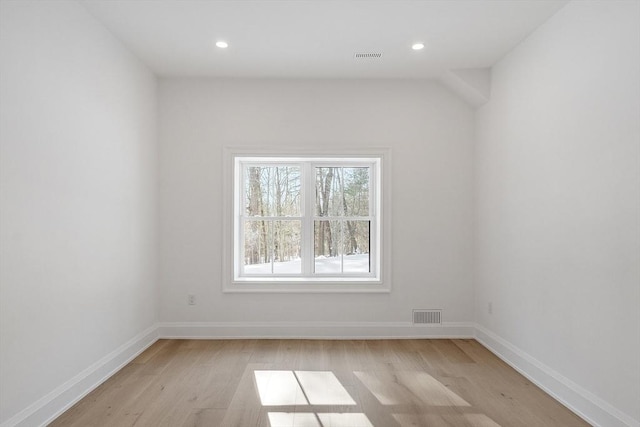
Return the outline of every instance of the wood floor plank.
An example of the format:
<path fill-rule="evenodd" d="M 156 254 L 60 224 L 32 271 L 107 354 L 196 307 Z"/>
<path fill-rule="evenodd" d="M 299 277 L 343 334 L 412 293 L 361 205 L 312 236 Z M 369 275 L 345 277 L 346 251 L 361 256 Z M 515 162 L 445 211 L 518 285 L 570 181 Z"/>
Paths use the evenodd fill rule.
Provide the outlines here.
<path fill-rule="evenodd" d="M 459 426 L 464 427 L 580 427 L 589 425 L 545 393 L 474 340 L 253 340 L 159 340 L 121 370 L 49 425 L 56 427 L 127 427 L 286 427 L 355 427 Z"/>
<path fill-rule="evenodd" d="M 279 343 L 278 353 L 274 365 L 274 369 L 290 369 L 294 366 L 297 366 L 297 362 L 300 356 L 302 340 L 295 339 L 291 340 L 277 340 Z"/>
<path fill-rule="evenodd" d="M 461 347 L 457 345 L 457 341 L 453 340 L 445 339 L 440 340 L 433 340 L 433 343 L 437 350 L 442 354 L 444 359 L 448 362 L 453 363 L 475 363 L 475 361 L 468 355 L 465 352 Z"/>
<path fill-rule="evenodd" d="M 321 340 L 303 340 L 301 344 L 300 354 L 297 365 L 299 370 L 324 370 L 328 368 L 328 358 L 323 349 L 325 341 Z"/>
<path fill-rule="evenodd" d="M 156 355 L 160 351 L 167 346 L 171 344 L 171 340 L 161 339 L 150 346 L 133 360 L 131 363 L 139 363 L 143 364 L 147 362 Z"/>
<path fill-rule="evenodd" d="M 194 409 L 190 414 L 181 427 L 212 427 L 220 425 L 220 424 L 224 418 L 226 411 L 223 409 Z"/>
<path fill-rule="evenodd" d="M 280 344 L 279 340 L 261 340 L 256 342 L 251 354 L 250 363 L 273 363 L 277 361 L 280 348 Z"/>
<path fill-rule="evenodd" d="M 270 365 L 262 364 L 248 364 L 239 382 L 235 392 L 227 410 L 225 416 L 220 424 L 221 427 L 243 427 L 256 426 L 261 416 L 264 417 L 265 410 L 255 387 L 255 370 L 261 370 L 268 369 Z"/>
<path fill-rule="evenodd" d="M 92 426 L 98 426 L 104 424 L 105 420 L 109 418 L 118 407 L 126 403 L 127 400 L 138 392 L 144 390 L 149 384 L 152 377 L 140 375 L 143 365 L 132 363 L 125 367 L 104 383 L 86 396 L 79 402 L 54 421 L 50 426 L 64 426 L 72 420 L 79 425 Z"/>

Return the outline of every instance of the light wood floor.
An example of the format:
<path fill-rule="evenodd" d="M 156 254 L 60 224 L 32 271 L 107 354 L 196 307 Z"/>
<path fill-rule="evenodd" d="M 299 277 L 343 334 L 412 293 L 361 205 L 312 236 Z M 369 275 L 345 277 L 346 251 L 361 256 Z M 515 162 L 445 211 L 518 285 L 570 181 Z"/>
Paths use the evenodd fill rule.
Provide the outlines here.
<path fill-rule="evenodd" d="M 146 426 L 191 427 L 195 426 L 280 427 L 343 427 L 476 426 L 485 427 L 584 426 L 588 425 L 473 340 L 372 340 L 368 341 L 290 340 L 160 340 L 111 378 L 54 421 L 50 426 Z"/>

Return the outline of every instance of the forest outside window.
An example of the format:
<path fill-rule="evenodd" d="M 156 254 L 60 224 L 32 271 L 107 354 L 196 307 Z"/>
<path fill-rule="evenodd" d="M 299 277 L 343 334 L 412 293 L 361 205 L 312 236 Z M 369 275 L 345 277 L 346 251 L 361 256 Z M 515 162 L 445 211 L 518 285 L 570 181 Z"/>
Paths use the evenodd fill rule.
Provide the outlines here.
<path fill-rule="evenodd" d="M 380 283 L 380 227 L 381 157 L 278 157 L 234 156 L 234 195 L 233 282 L 238 283 L 327 283 L 335 286 L 341 283 Z"/>

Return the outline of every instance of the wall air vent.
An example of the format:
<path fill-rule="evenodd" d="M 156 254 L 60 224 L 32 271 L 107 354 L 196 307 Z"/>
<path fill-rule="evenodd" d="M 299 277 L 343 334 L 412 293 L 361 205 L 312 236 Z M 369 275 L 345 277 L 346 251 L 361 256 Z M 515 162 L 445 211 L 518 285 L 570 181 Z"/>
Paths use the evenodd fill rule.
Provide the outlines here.
<path fill-rule="evenodd" d="M 364 53 L 355 53 L 354 55 L 354 59 L 379 59 L 382 57 L 382 53 L 366 52 L 362 52 Z"/>
<path fill-rule="evenodd" d="M 413 310 L 413 324 L 428 324 L 426 325 L 442 324 L 442 310 L 417 310 Z"/>

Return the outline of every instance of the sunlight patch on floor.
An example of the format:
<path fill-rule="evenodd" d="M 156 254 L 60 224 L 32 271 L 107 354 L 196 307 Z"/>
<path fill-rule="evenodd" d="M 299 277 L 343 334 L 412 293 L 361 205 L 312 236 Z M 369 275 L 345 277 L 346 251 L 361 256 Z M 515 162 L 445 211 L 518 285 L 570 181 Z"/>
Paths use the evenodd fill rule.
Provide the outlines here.
<path fill-rule="evenodd" d="M 321 427 L 320 423 L 315 413 L 291 413 L 273 412 L 269 412 L 268 416 L 270 427 Z"/>
<path fill-rule="evenodd" d="M 332 372 L 328 371 L 278 371 L 256 370 L 254 373 L 256 385 L 261 402 L 263 406 L 306 405 L 356 405 L 356 403 Z"/>
<path fill-rule="evenodd" d="M 309 405 L 296 378 L 292 371 L 259 371 L 254 371 L 256 384 L 261 402 L 262 406 L 304 405 Z"/>
<path fill-rule="evenodd" d="M 308 400 L 311 405 L 356 405 L 356 403 L 333 373 L 329 371 L 294 371 Z"/>
<path fill-rule="evenodd" d="M 393 417 L 401 427 L 430 426 L 457 426 L 480 427 L 502 427 L 485 414 L 448 414 L 444 415 L 434 414 L 392 414 Z"/>
<path fill-rule="evenodd" d="M 364 413 L 322 413 L 318 414 L 323 427 L 374 427 L 367 417 Z"/>
<path fill-rule="evenodd" d="M 321 413 L 317 414 L 311 413 L 286 413 L 270 412 L 268 415 L 270 427 L 374 427 L 367 417 L 364 413 Z"/>
<path fill-rule="evenodd" d="M 430 406 L 470 406 L 470 404 L 427 373 L 418 371 L 400 371 L 395 373 L 385 372 L 353 372 L 356 376 L 378 400 L 381 404 L 386 405 L 408 404 L 414 402 L 418 402 Z"/>

